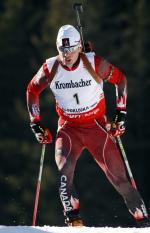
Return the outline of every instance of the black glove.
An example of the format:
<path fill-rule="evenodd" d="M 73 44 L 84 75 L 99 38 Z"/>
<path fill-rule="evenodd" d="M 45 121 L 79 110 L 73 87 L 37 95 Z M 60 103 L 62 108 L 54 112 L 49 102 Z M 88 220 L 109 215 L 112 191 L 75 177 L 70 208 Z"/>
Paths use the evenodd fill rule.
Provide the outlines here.
<path fill-rule="evenodd" d="M 34 123 L 30 123 L 31 128 L 33 132 L 34 133 L 36 138 L 39 143 L 44 144 L 52 143 L 52 136 L 49 130 L 41 125 L 40 121 Z"/>
<path fill-rule="evenodd" d="M 111 134 L 113 134 L 113 136 L 117 137 L 122 135 L 125 131 L 125 126 L 126 116 L 127 112 L 124 110 L 116 110 L 116 112 L 114 120 L 112 126 Z"/>

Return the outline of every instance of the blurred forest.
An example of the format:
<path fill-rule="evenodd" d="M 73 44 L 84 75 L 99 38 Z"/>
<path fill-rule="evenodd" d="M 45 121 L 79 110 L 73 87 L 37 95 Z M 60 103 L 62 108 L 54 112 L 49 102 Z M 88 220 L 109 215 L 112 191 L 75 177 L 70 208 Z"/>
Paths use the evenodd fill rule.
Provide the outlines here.
<path fill-rule="evenodd" d="M 37 179 L 39 170 L 41 147 L 36 141 L 29 127 L 29 118 L 26 105 L 26 90 L 28 83 L 45 60 L 46 58 L 57 55 L 55 43 L 58 29 L 64 24 L 71 24 L 76 26 L 76 16 L 72 7 L 74 0 L 0 0 L 0 69 L 1 87 L 0 98 L 1 102 L 0 121 L 1 127 L 0 136 L 0 202 L 1 212 L 0 225 L 31 225 L 33 212 Z M 150 1 L 146 0 L 107 0 L 103 1 L 95 0 L 84 0 L 79 2 L 83 4 L 84 11 L 81 17 L 85 39 L 93 42 L 96 53 L 116 65 L 126 74 L 128 81 L 128 106 L 127 129 L 125 134 L 122 138 L 130 165 L 139 190 L 148 208 L 150 208 L 149 170 L 150 162 L 150 126 L 149 122 L 150 116 L 150 64 L 150 42 L 149 38 L 150 22 Z M 92 159 L 88 151 L 84 151 L 77 164 L 75 175 L 75 181 L 81 204 L 81 212 L 87 226 L 132 226 L 133 221 L 122 199 L 107 180 L 102 172 Z M 47 146 L 46 150 L 37 218 L 37 225 L 52 225 L 63 226 L 64 222 L 61 203 L 58 194 L 57 179 L 58 175 L 54 159 L 54 143 Z M 42 122 L 52 131 L 54 142 L 57 128 L 57 116 L 55 112 L 55 102 L 52 94 L 48 89 L 41 94 L 41 114 Z M 114 90 L 112 86 L 105 85 L 108 115 L 112 117 L 114 109 Z"/>

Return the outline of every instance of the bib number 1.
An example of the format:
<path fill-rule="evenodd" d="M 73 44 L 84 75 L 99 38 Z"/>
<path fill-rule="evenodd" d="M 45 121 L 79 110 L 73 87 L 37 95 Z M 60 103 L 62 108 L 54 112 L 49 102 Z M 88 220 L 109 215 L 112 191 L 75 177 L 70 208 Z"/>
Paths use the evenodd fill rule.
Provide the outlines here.
<path fill-rule="evenodd" d="M 77 93 L 76 92 L 73 96 L 75 99 L 77 104 L 81 103 L 79 102 L 79 98 Z"/>

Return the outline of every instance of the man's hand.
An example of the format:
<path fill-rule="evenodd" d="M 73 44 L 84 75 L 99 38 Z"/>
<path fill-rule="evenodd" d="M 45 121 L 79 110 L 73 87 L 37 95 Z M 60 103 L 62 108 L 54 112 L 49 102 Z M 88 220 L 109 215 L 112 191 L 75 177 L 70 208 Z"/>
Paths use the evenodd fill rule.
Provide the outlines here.
<path fill-rule="evenodd" d="M 111 134 L 115 137 L 121 136 L 125 131 L 125 124 L 126 116 L 127 112 L 124 110 L 116 110 L 116 113 L 115 118 L 113 122 L 112 127 Z"/>
<path fill-rule="evenodd" d="M 52 136 L 49 130 L 41 125 L 42 124 L 38 121 L 39 122 L 31 123 L 30 124 L 31 128 L 33 132 L 34 133 L 36 138 L 39 143 L 44 144 L 52 143 Z"/>

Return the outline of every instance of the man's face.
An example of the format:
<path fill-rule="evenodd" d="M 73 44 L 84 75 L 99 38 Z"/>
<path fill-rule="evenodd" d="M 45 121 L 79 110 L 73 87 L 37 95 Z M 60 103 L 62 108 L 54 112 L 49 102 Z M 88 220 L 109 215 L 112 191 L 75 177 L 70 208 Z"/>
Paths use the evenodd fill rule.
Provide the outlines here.
<path fill-rule="evenodd" d="M 58 51 L 60 56 L 61 62 L 62 60 L 63 65 L 65 65 L 70 68 L 72 68 L 72 67 L 77 60 L 80 52 L 81 52 L 81 47 L 79 47 L 77 46 L 74 50 L 72 49 L 68 50 L 70 49 L 62 50 L 58 49 Z"/>

